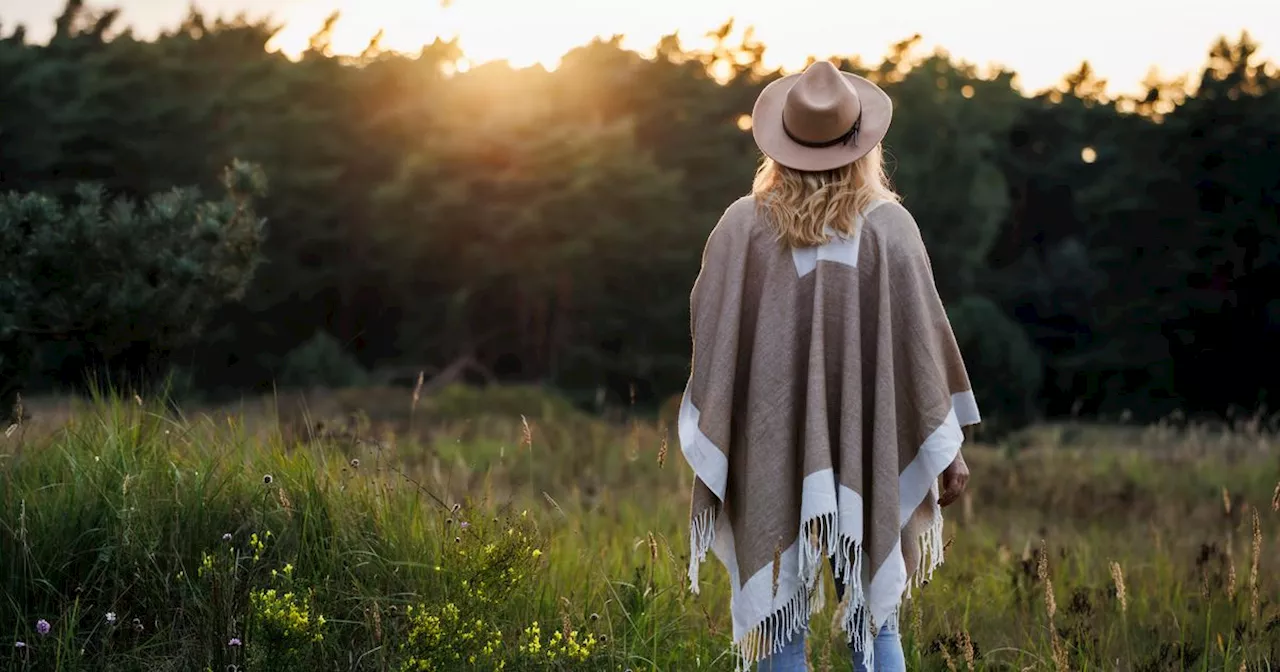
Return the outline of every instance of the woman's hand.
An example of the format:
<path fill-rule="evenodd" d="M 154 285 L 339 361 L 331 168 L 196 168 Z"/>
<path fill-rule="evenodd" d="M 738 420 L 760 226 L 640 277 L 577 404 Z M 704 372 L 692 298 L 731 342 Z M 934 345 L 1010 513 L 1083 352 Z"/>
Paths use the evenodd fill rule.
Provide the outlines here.
<path fill-rule="evenodd" d="M 943 489 L 939 498 L 939 506 L 946 507 L 958 500 L 965 491 L 970 473 L 962 454 L 958 453 L 953 461 L 944 471 L 942 475 L 942 483 Z"/>

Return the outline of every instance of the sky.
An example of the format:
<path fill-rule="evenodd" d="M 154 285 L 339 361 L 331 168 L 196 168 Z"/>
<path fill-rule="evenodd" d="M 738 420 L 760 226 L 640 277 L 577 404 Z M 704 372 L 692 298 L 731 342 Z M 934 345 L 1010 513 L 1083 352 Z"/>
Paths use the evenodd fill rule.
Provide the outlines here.
<path fill-rule="evenodd" d="M 768 65 L 794 68 L 803 64 L 807 56 L 860 55 L 866 63 L 877 63 L 891 44 L 919 33 L 925 50 L 941 45 L 955 57 L 982 67 L 999 64 L 1017 71 L 1021 89 L 1031 93 L 1054 85 L 1086 59 L 1107 82 L 1109 93 L 1134 93 L 1154 66 L 1163 78 L 1200 72 L 1211 44 L 1222 34 L 1235 38 L 1245 29 L 1261 44 L 1261 56 L 1280 64 L 1280 0 L 978 0 L 491 0 L 455 0 L 445 9 L 438 0 L 195 0 L 208 17 L 246 12 L 250 17 L 269 17 L 286 26 L 271 45 L 293 55 L 306 47 L 307 39 L 335 9 L 343 13 L 334 35 L 335 51 L 358 54 L 380 28 L 385 30 L 383 47 L 412 51 L 439 36 L 459 36 L 461 47 L 472 62 L 505 59 L 518 66 L 540 63 L 552 68 L 564 52 L 597 36 L 625 35 L 624 45 L 645 52 L 663 35 L 678 31 L 685 46 L 697 46 L 705 33 L 734 16 L 738 27 L 754 26 L 756 37 L 767 46 L 765 60 Z M 178 23 L 190 5 L 183 0 L 89 0 L 90 7 L 113 6 L 123 9 L 123 20 L 144 36 Z M 17 23 L 24 23 L 32 40 L 46 40 L 64 0 L 0 0 L 0 26 L 7 32 Z"/>

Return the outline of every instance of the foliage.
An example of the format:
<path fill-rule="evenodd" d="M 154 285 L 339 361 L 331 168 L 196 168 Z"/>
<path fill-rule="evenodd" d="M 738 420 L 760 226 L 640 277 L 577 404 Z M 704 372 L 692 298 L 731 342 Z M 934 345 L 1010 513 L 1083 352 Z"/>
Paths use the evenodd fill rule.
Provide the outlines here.
<path fill-rule="evenodd" d="M 270 387 L 284 357 L 323 329 L 371 371 L 387 367 L 434 371 L 466 357 L 504 381 L 553 385 L 575 398 L 654 407 L 684 384 L 688 355 L 687 298 L 705 236 L 725 206 L 747 190 L 756 151 L 741 125 L 760 89 L 781 74 L 763 66 L 763 46 L 743 27 L 725 24 L 707 49 L 689 49 L 669 35 L 649 59 L 606 39 L 575 49 L 555 71 L 493 63 L 460 72 L 457 43 L 438 41 L 413 54 L 384 52 L 375 43 L 358 58 L 329 54 L 328 27 L 319 27 L 312 49 L 295 61 L 264 49 L 277 27 L 265 21 L 211 19 L 194 11 L 177 26 L 147 41 L 119 29 L 118 15 L 69 2 L 48 45 L 28 43 L 20 31 L 0 39 L 0 182 L 8 189 L 72 199 L 77 182 L 89 180 L 134 199 L 186 183 L 206 187 L 216 168 L 242 156 L 272 176 L 272 192 L 255 206 L 273 225 L 261 266 L 242 302 L 224 307 L 198 341 L 179 353 L 203 389 L 232 393 Z M 1204 414 L 1261 407 L 1277 390 L 1278 305 L 1271 290 L 1280 274 L 1280 250 L 1274 243 L 1280 78 L 1247 34 L 1212 45 L 1199 85 L 1151 80 L 1146 95 L 1111 97 L 1087 62 L 1054 89 L 1024 97 L 1014 87 L 1016 72 L 983 73 L 941 51 L 920 54 L 919 39 L 905 39 L 874 65 L 844 58 L 841 64 L 879 81 L 895 100 L 895 119 L 886 141 L 896 182 L 922 229 L 947 304 L 987 299 L 1030 338 L 1044 381 L 1010 420 L 1081 413 L 1160 417 L 1177 408 Z M 78 353 L 46 341 L 40 344 L 43 386 L 79 380 Z M 1003 382 L 974 378 L 980 397 L 999 398 Z M 1224 369 L 1240 373 L 1231 386 L 1219 384 Z"/>
<path fill-rule="evenodd" d="M 994 303 L 982 297 L 968 296 L 954 303 L 948 314 L 959 346 L 965 358 L 966 369 L 972 379 L 986 381 L 975 393 L 980 411 L 1005 422 L 1006 427 L 994 427 L 994 431 L 1007 430 L 1009 425 L 1023 424 L 1034 417 L 1034 400 L 1042 382 L 1042 364 L 1027 334 L 1002 313 Z"/>
<path fill-rule="evenodd" d="M 285 386 L 306 387 L 353 387 L 367 382 L 367 373 L 358 360 L 343 349 L 342 345 L 332 335 L 319 330 L 307 341 L 288 353 L 283 359 L 280 376 L 280 383 Z"/>
<path fill-rule="evenodd" d="M 195 189 L 176 189 L 155 195 L 139 206 L 120 196 L 110 200 L 101 188 L 84 184 L 77 188 L 75 201 L 65 206 L 49 195 L 11 192 L 0 198 L 0 247 L 7 266 L 0 290 L 0 368 L 4 369 L 7 387 L 19 385 L 37 342 L 70 340 L 84 348 L 90 368 L 106 364 L 155 365 L 155 355 L 166 353 L 197 334 L 217 307 L 243 296 L 258 263 L 265 223 L 254 212 L 251 199 L 264 193 L 264 179 L 257 167 L 237 162 L 223 172 L 224 198 L 206 202 Z M 0 402 L 11 402 L 13 398 L 5 394 Z"/>
<path fill-rule="evenodd" d="M 376 459 L 349 458 L 324 444 L 286 449 L 277 436 L 251 435 L 233 418 L 185 420 L 160 409 L 121 400 L 103 400 L 47 439 L 28 443 L 17 433 L 0 444 L 0 570 L 4 635 L 25 643 L 17 652 L 10 641 L 0 655 L 0 669 L 31 664 L 37 669 L 225 669 L 230 665 L 263 670 L 329 669 L 353 655 L 362 660 L 353 669 L 456 670 L 531 670 L 608 669 L 615 652 L 602 644 L 605 623 L 541 599 L 547 568 L 546 537 L 530 512 L 483 501 L 442 504 L 418 485 L 422 476 L 383 471 Z M 56 625 L 57 637 L 27 631 L 40 618 Z"/>

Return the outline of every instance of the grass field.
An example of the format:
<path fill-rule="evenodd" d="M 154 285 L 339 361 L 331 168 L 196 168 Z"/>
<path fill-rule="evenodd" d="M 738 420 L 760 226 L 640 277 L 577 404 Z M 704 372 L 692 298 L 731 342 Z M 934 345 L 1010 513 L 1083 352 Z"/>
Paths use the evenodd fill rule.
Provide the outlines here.
<path fill-rule="evenodd" d="M 594 418 L 537 389 L 454 389 L 416 402 L 403 390 L 359 390 L 265 400 L 177 413 L 139 399 L 30 402 L 31 420 L 0 438 L 0 670 L 731 670 L 726 576 L 716 563 L 704 570 L 702 595 L 687 592 L 687 495 L 692 478 L 666 428 L 668 418 Z M 966 446 L 973 477 L 968 498 L 947 511 L 948 562 L 903 615 L 909 669 L 1280 670 L 1280 437 L 1243 421 L 1233 428 L 1058 425 L 1034 428 L 999 443 Z M 828 611 L 812 623 L 812 657 L 817 670 L 849 670 Z"/>

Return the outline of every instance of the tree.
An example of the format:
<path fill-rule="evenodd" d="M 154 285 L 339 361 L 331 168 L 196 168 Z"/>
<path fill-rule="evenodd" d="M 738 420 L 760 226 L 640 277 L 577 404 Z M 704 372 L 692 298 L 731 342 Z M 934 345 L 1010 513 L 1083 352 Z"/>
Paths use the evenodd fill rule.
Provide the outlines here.
<path fill-rule="evenodd" d="M 196 335 L 215 307 L 242 296 L 259 261 L 259 249 L 264 236 L 264 221 L 254 213 L 252 198 L 265 193 L 265 178 L 255 166 L 237 162 L 223 172 L 224 198 L 205 202 L 196 189 L 176 189 L 156 195 L 140 206 L 124 198 L 110 198 L 97 185 L 81 185 L 73 204 L 65 205 L 45 194 L 11 192 L 0 198 L 0 257 L 5 271 L 0 284 L 0 409 L 10 410 L 39 344 L 50 341 L 70 341 L 81 347 L 88 363 L 103 373 L 135 384 L 138 375 L 153 375 L 167 352 Z"/>

